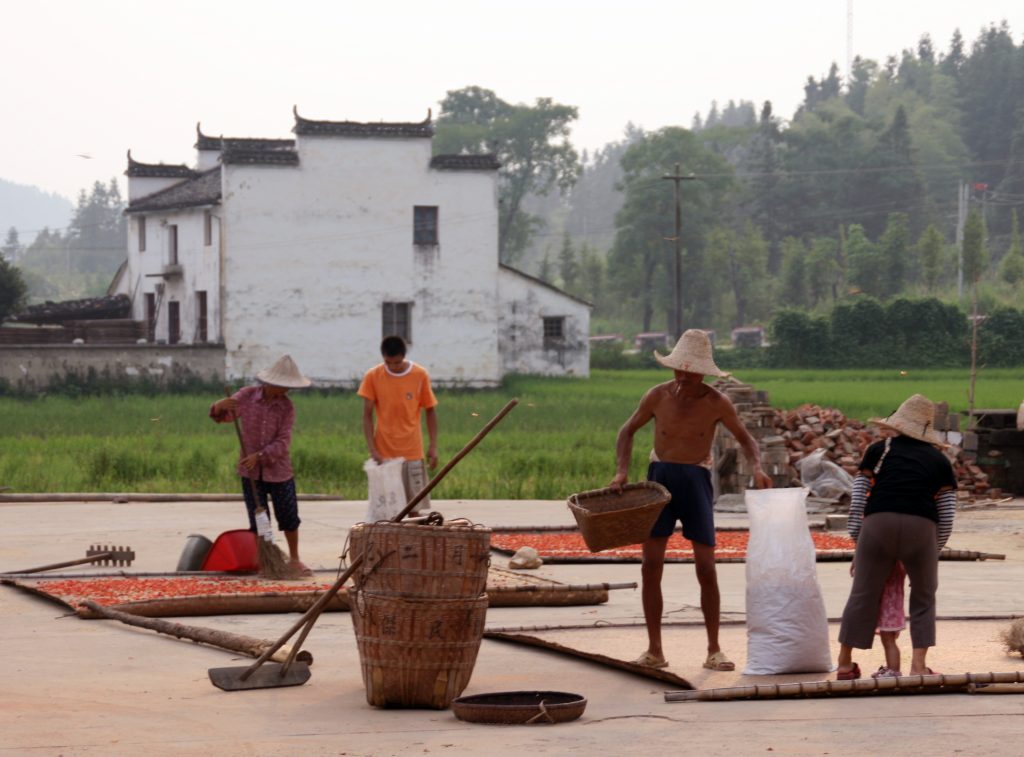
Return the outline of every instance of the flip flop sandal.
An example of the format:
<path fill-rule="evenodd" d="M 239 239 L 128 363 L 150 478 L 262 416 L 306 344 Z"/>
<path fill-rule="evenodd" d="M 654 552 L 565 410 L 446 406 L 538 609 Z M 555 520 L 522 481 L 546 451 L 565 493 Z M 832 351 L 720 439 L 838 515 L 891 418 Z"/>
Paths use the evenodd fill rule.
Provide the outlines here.
<path fill-rule="evenodd" d="M 716 671 L 726 672 L 735 670 L 735 664 L 731 661 L 720 651 L 709 655 L 703 664 L 704 668 Z"/>
<path fill-rule="evenodd" d="M 669 664 L 667 660 L 661 659 L 646 651 L 633 661 L 632 664 L 661 669 L 662 668 L 667 668 Z"/>
<path fill-rule="evenodd" d="M 853 663 L 853 666 L 851 670 L 843 672 L 837 672 L 836 680 L 853 680 L 861 678 L 861 671 L 857 663 Z"/>

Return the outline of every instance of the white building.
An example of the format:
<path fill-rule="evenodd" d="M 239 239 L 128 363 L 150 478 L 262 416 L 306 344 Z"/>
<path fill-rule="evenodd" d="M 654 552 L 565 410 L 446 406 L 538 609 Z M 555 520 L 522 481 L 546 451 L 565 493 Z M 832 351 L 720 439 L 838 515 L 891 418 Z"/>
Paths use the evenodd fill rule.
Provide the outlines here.
<path fill-rule="evenodd" d="M 247 378 L 285 352 L 291 354 L 305 373 L 321 384 L 353 385 L 379 358 L 379 343 L 384 334 L 401 333 L 410 343 L 410 357 L 426 365 L 438 384 L 493 387 L 508 372 L 585 376 L 589 373 L 589 304 L 498 262 L 498 164 L 493 155 L 432 155 L 433 123 L 374 123 L 312 121 L 295 114 L 294 139 L 213 138 L 198 130 L 196 167 L 140 163 L 128 156 L 129 257 L 111 290 L 131 296 L 134 317 L 147 323 L 151 340 L 172 344 L 223 343 L 227 378 Z"/>

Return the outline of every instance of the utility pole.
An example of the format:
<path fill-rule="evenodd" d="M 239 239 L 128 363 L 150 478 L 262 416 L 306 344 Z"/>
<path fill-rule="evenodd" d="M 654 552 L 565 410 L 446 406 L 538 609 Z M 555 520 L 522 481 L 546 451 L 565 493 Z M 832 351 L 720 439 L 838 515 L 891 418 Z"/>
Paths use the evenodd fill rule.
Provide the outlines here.
<path fill-rule="evenodd" d="M 666 175 L 661 178 L 674 181 L 675 215 L 675 234 L 674 238 L 675 258 L 675 316 L 674 320 L 675 340 L 682 335 L 682 256 L 681 231 L 681 194 L 680 181 L 693 180 L 698 178 L 692 174 L 685 176 L 681 174 L 681 164 L 675 163 L 675 174 Z"/>

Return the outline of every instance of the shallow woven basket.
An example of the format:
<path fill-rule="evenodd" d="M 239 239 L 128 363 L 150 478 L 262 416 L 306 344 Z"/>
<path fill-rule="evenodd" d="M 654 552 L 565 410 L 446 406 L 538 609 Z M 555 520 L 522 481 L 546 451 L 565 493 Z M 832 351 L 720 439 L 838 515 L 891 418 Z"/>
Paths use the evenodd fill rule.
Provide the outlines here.
<path fill-rule="evenodd" d="M 461 697 L 452 701 L 452 710 L 456 717 L 464 721 L 493 724 L 522 724 L 566 722 L 580 718 L 587 704 L 586 698 L 578 694 L 549 691 L 518 691 L 492 693 Z"/>
<path fill-rule="evenodd" d="M 624 485 L 621 493 L 611 488 L 588 491 L 571 495 L 567 504 L 577 522 L 581 534 L 590 551 L 594 552 L 642 543 L 648 539 L 652 528 L 665 505 L 670 501 L 671 496 L 665 487 L 655 482 L 647 481 Z"/>
<path fill-rule="evenodd" d="M 486 594 L 470 599 L 412 599 L 378 595 L 356 590 L 349 600 L 368 704 L 380 707 L 413 707 L 443 709 L 462 693 L 470 679 L 482 639 L 488 603 Z"/>
<path fill-rule="evenodd" d="M 473 525 L 427 525 L 382 522 L 353 525 L 349 535 L 349 556 L 351 560 L 362 554 L 364 559 L 354 578 L 356 588 L 373 594 L 410 598 L 475 599 L 485 592 L 489 566 L 491 529 Z"/>

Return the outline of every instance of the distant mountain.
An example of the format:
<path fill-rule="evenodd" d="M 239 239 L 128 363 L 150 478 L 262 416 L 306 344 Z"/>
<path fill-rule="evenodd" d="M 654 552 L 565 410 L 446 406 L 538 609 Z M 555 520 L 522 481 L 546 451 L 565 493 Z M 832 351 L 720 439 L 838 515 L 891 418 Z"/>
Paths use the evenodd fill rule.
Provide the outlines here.
<path fill-rule="evenodd" d="M 34 186 L 23 185 L 0 179 L 0 241 L 5 238 L 9 228 L 13 226 L 18 230 L 21 244 L 26 245 L 32 242 L 37 232 L 44 227 L 63 229 L 70 222 L 74 207 L 71 201 L 60 195 L 46 192 Z"/>

